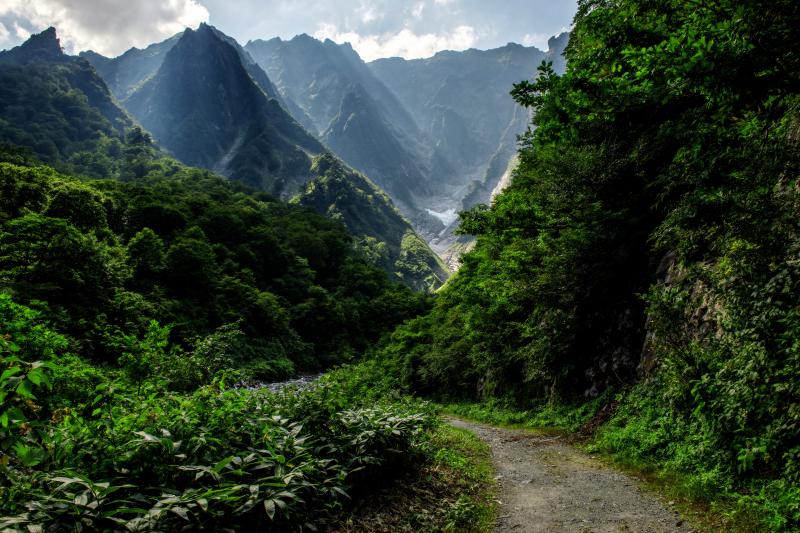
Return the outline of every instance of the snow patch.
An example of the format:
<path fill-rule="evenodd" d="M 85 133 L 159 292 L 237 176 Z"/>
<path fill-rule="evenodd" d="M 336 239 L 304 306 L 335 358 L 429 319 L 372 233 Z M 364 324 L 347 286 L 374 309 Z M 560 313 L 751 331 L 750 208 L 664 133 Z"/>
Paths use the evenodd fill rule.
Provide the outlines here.
<path fill-rule="evenodd" d="M 455 222 L 458 218 L 458 214 L 456 209 L 452 208 L 442 212 L 438 212 L 431 209 L 426 209 L 427 213 L 433 216 L 441 221 L 445 226 L 449 226 Z"/>

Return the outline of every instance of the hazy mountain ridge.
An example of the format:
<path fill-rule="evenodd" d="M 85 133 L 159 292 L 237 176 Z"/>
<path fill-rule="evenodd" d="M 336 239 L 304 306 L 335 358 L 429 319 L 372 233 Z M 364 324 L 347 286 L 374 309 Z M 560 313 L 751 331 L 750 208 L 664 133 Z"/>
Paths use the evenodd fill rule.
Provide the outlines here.
<path fill-rule="evenodd" d="M 546 52 L 534 48 L 512 43 L 500 48 L 489 50 L 444 51 L 425 59 L 407 60 L 399 58 L 380 59 L 370 63 L 369 67 L 382 82 L 393 91 L 412 115 L 424 133 L 434 140 L 435 149 L 456 167 L 456 172 L 470 179 L 463 186 L 474 180 L 482 181 L 487 177 L 485 200 L 504 170 L 507 162 L 516 150 L 516 137 L 527 129 L 529 118 L 528 112 L 514 102 L 508 93 L 513 84 L 535 76 L 537 67 L 544 60 L 553 61 L 556 69 L 562 71 L 564 63 L 562 54 L 568 39 L 568 33 L 549 40 L 550 50 Z M 493 158 L 500 151 L 507 153 L 506 160 L 495 163 L 496 171 L 487 175 Z"/>
<path fill-rule="evenodd" d="M 403 131 L 412 134 L 418 130 L 416 124 L 394 94 L 378 80 L 349 44 L 340 45 L 328 40 L 322 42 L 303 33 L 286 42 L 279 38 L 251 41 L 244 47 L 267 73 L 282 93 L 296 102 L 313 119 L 317 134 L 323 133 L 337 114 L 342 100 L 354 85 L 361 85 L 374 100 L 379 103 L 388 120 Z"/>
<path fill-rule="evenodd" d="M 413 202 L 413 194 L 425 194 L 429 192 L 429 185 L 426 181 L 426 172 L 417 162 L 415 154 L 411 153 L 402 143 L 392 124 L 388 122 L 375 101 L 361 85 L 355 85 L 343 97 L 339 111 L 322 136 L 323 141 L 339 156 L 374 179 L 377 184 L 386 191 L 398 202 L 404 206 L 411 206 Z"/>
<path fill-rule="evenodd" d="M 310 119 L 312 128 L 329 147 L 350 165 L 367 175 L 387 191 L 406 217 L 413 220 L 418 231 L 428 231 L 432 223 L 437 230 L 438 221 L 429 217 L 418 206 L 417 196 L 428 196 L 431 192 L 433 169 L 431 145 L 422 135 L 415 121 L 393 93 L 378 80 L 349 44 L 339 45 L 330 40 L 320 41 L 304 34 L 287 41 L 278 38 L 248 42 L 245 48 L 267 72 L 286 100 L 296 104 L 302 115 L 296 118 L 306 124 Z"/>
<path fill-rule="evenodd" d="M 163 62 L 167 54 L 178 41 L 182 34 L 178 34 L 164 41 L 152 44 L 143 49 L 131 48 L 119 57 L 109 58 L 92 51 L 81 52 L 79 56 L 90 62 L 106 82 L 109 88 L 119 101 L 123 101 L 144 82 L 154 75 Z"/>
<path fill-rule="evenodd" d="M 198 30 L 186 30 L 180 39 L 168 53 L 156 74 L 124 101 L 125 107 L 153 134 L 158 142 L 186 164 L 204 167 L 278 195 L 286 193 L 291 184 L 302 181 L 310 166 L 310 159 L 306 152 L 321 153 L 323 146 L 307 133 L 273 100 L 268 99 L 247 71 L 240 55 L 233 46 L 208 25 L 201 25 Z"/>
<path fill-rule="evenodd" d="M 323 141 L 349 164 L 368 175 L 388 193 L 421 234 L 442 252 L 451 244 L 452 225 L 450 214 L 488 200 L 516 150 L 517 136 L 526 130 L 531 116 L 508 95 L 512 84 L 533 77 L 542 60 L 553 60 L 556 70 L 563 70 L 564 62 L 561 54 L 568 39 L 568 33 L 550 39 L 549 52 L 514 44 L 491 50 L 445 51 L 430 58 L 410 61 L 394 57 L 365 64 L 349 44 L 338 45 L 329 40 L 323 42 L 304 34 L 289 40 L 250 41 L 245 47 L 264 69 L 286 99 L 297 103 L 313 122 Z"/>
<path fill-rule="evenodd" d="M 196 30 L 186 30 L 166 53 L 156 72 L 135 88 L 123 104 L 163 147 L 185 164 L 207 168 L 284 198 L 301 191 L 308 182 L 326 178 L 312 167 L 313 157 L 327 152 L 323 145 L 303 129 L 286 111 L 277 98 L 270 98 L 262 87 L 271 85 L 268 76 L 252 61 L 248 72 L 246 52 L 216 29 L 203 24 Z M 155 152 L 146 133 L 136 129 L 134 121 L 120 108 L 107 86 L 87 59 L 63 55 L 54 30 L 50 29 L 19 48 L 0 54 L 0 76 L 4 82 L 0 88 L 0 140 L 30 147 L 41 158 L 94 177 L 121 177 L 121 171 L 110 172 L 116 158 L 129 158 L 135 166 L 141 145 Z M 355 240 L 380 239 L 396 244 L 416 235 L 408 222 L 398 215 L 389 198 L 372 184 L 337 162 L 345 179 L 337 183 L 337 215 L 347 227 L 359 229 Z M 380 263 L 394 279 L 428 291 L 440 286 L 446 275 L 425 284 L 416 279 L 419 269 L 413 261 Z M 374 212 L 394 213 L 396 218 L 389 228 L 370 228 L 371 219 L 354 222 L 347 217 Z M 144 158 L 139 171 L 125 166 L 125 175 L 128 179 L 147 174 L 147 165 L 162 164 Z M 341 197 L 358 198 L 357 192 L 367 190 L 368 202 L 361 201 L 352 209 L 342 203 Z M 425 246 L 418 255 L 423 262 L 437 263 L 436 255 Z M 329 214 L 329 206 L 316 204 L 320 212 Z M 135 63 L 137 54 L 129 54 L 125 62 Z M 73 102 L 67 113 L 61 106 L 67 101 Z M 255 83 L 260 71 L 263 83 Z M 74 166 L 72 159 L 79 158 L 80 165 Z M 88 54 L 96 62 L 100 56 Z"/>

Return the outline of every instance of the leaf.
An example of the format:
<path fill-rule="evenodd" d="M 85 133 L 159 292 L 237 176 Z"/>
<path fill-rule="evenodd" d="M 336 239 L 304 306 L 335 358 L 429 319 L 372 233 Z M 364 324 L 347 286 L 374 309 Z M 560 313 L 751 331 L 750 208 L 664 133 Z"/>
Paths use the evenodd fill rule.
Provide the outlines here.
<path fill-rule="evenodd" d="M 38 386 L 44 383 L 46 385 L 50 385 L 49 378 L 41 368 L 36 368 L 27 374 L 27 379 L 31 381 L 34 385 Z"/>
<path fill-rule="evenodd" d="M 340 494 L 346 498 L 348 499 L 352 498 L 346 493 L 348 492 L 345 491 L 341 488 L 337 486 L 333 486 L 335 487 L 332 487 L 332 490 Z"/>
<path fill-rule="evenodd" d="M 140 436 L 147 442 L 158 442 L 158 438 L 152 435 L 142 431 L 137 431 L 139 432 L 134 432 L 134 434 Z"/>
<path fill-rule="evenodd" d="M 19 373 L 22 369 L 19 367 L 12 367 L 12 368 L 5 370 L 0 376 L 0 382 L 6 381 L 9 378 Z"/>
<path fill-rule="evenodd" d="M 212 469 L 213 472 L 218 473 L 219 473 L 234 460 L 234 456 L 230 456 L 223 459 L 217 463 L 215 465 Z"/>
<path fill-rule="evenodd" d="M 22 380 L 16 388 L 16 393 L 24 398 L 29 399 L 34 399 L 33 390 L 33 384 L 27 380 Z"/>
<path fill-rule="evenodd" d="M 265 512 L 266 512 L 268 517 L 273 521 L 274 517 L 276 510 L 275 501 L 273 500 L 265 500 L 264 503 Z"/>
<path fill-rule="evenodd" d="M 169 511 L 179 516 L 184 519 L 184 520 L 189 521 L 188 511 L 186 508 L 182 507 L 170 507 Z"/>

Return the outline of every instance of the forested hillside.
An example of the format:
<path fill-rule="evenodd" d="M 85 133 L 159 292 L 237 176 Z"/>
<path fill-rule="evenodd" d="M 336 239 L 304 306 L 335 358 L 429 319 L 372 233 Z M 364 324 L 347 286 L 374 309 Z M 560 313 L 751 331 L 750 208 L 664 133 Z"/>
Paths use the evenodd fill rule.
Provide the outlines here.
<path fill-rule="evenodd" d="M 311 171 L 315 177 L 295 200 L 335 220 L 342 221 L 353 236 L 359 236 L 357 246 L 372 263 L 388 272 L 395 272 L 393 278 L 414 289 L 423 292 L 432 292 L 444 284 L 449 275 L 445 266 L 422 239 L 413 230 L 397 209 L 393 208 L 388 198 L 382 199 L 385 195 L 370 180 L 347 167 L 330 154 L 326 154 L 316 159 Z"/>
<path fill-rule="evenodd" d="M 352 248 L 351 239 L 342 226 L 301 207 L 286 205 L 232 185 L 204 171 L 175 167 L 169 175 L 152 174 L 133 182 L 102 181 L 84 182 L 57 173 L 48 167 L 2 163 L 2 232 L 0 236 L 0 286 L 19 302 L 45 309 L 54 326 L 71 337 L 76 350 L 97 362 L 114 364 L 142 338 L 169 340 L 189 352 L 224 331 L 238 340 L 229 355 L 236 361 L 200 361 L 205 377 L 186 375 L 166 361 L 160 372 L 171 374 L 185 387 L 210 379 L 226 365 L 244 368 L 245 379 L 271 379 L 289 376 L 299 371 L 313 371 L 353 358 L 393 325 L 424 308 L 425 299 L 390 283 L 381 271 L 368 265 Z"/>
<path fill-rule="evenodd" d="M 682 474 L 695 495 L 733 494 L 743 518 L 752 510 L 765 521 L 759 527 L 798 528 L 800 447 L 800 362 L 798 355 L 800 273 L 797 268 L 800 98 L 797 26 L 800 8 L 796 2 L 581 2 L 566 54 L 568 69 L 561 77 L 545 66 L 537 81 L 515 84 L 513 97 L 535 112 L 534 128 L 525 136 L 511 186 L 488 207 L 462 213 L 462 230 L 479 236 L 476 250 L 466 255 L 462 269 L 440 293 L 432 312 L 399 328 L 380 352 L 385 365 L 393 365 L 409 390 L 442 397 L 491 400 L 519 409 L 575 405 L 597 397 L 574 416 L 605 406 L 596 445 L 630 461 L 649 462 Z"/>

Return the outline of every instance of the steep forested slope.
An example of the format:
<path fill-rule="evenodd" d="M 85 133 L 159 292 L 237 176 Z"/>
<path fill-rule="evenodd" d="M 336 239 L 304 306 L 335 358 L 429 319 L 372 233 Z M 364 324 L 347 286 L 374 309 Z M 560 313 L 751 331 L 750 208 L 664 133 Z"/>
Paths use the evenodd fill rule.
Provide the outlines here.
<path fill-rule="evenodd" d="M 796 2 L 643 3 L 582 1 L 566 55 L 568 68 L 563 77 L 545 68 L 537 82 L 521 82 L 512 91 L 517 101 L 535 111 L 535 131 L 526 136 L 511 186 L 488 208 L 477 208 L 462 215 L 463 230 L 479 235 L 476 251 L 467 255 L 462 269 L 442 292 L 432 313 L 400 328 L 381 353 L 413 390 L 473 398 L 498 398 L 518 407 L 574 402 L 604 394 L 607 404 L 592 427 L 612 418 L 599 432 L 596 444 L 629 460 L 654 462 L 685 475 L 687 491 L 712 498 L 731 492 L 740 519 L 757 528 L 790 529 L 800 526 L 798 481 L 800 469 L 800 354 L 798 350 L 800 275 L 796 263 L 800 242 L 798 202 L 800 97 L 797 23 L 800 9 Z"/>
<path fill-rule="evenodd" d="M 343 227 L 306 209 L 269 200 L 203 171 L 177 167 L 168 178 L 156 172 L 127 184 L 115 181 L 81 182 L 45 167 L 1 163 L 0 168 L 0 288 L 13 294 L 17 301 L 45 307 L 59 328 L 71 336 L 83 355 L 113 364 L 130 340 L 153 332 L 150 319 L 173 325 L 172 338 L 184 347 L 230 323 L 244 335 L 235 354 L 240 365 L 249 364 L 255 377 L 267 378 L 323 366 L 361 351 L 392 323 L 420 309 L 423 300 L 391 283 L 355 251 Z"/>
<path fill-rule="evenodd" d="M 63 54 L 55 30 L 50 28 L 40 34 L 32 36 L 25 44 L 8 51 L 0 52 L 0 142 L 27 146 L 43 161 L 68 165 L 94 175 L 102 174 L 107 168 L 116 166 L 113 160 L 121 154 L 124 148 L 126 131 L 134 125 L 126 113 L 117 106 L 103 81 L 86 61 Z"/>
<path fill-rule="evenodd" d="M 314 179 L 308 183 L 299 198 L 298 202 L 345 224 L 352 235 L 358 236 L 358 246 L 373 263 L 386 271 L 395 273 L 394 278 L 408 286 L 420 291 L 434 291 L 448 279 L 447 269 L 391 203 L 384 193 L 367 178 L 348 168 L 329 153 L 315 160 L 312 170 Z"/>

